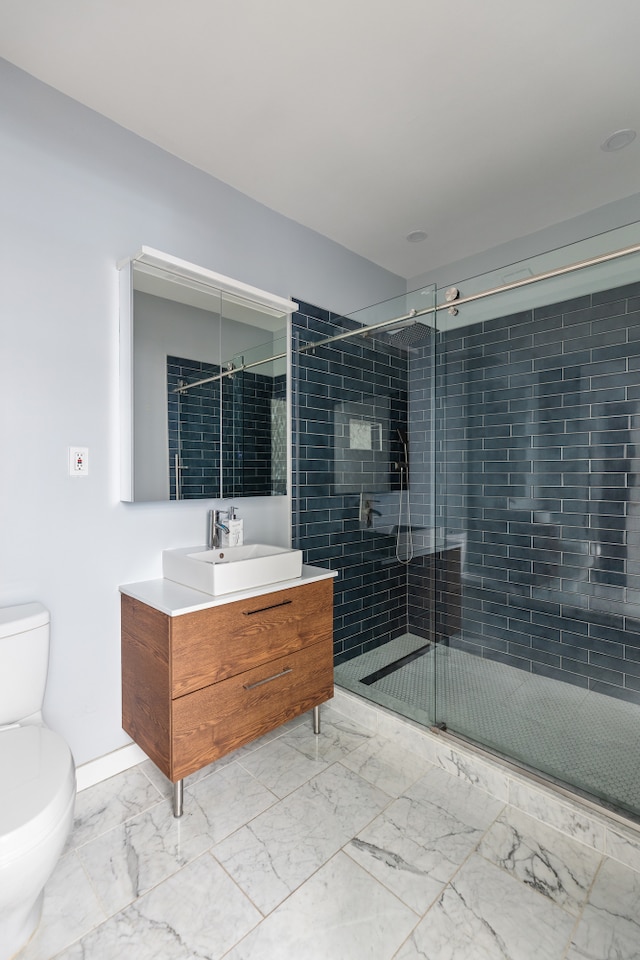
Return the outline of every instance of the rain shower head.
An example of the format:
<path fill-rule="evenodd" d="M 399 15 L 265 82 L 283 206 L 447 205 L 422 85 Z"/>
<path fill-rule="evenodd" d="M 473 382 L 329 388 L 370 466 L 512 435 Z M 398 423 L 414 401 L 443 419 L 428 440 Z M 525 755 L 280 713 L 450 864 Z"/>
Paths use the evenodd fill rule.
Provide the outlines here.
<path fill-rule="evenodd" d="M 410 323 L 389 331 L 388 335 L 392 343 L 397 346 L 418 348 L 424 346 L 429 342 L 433 328 L 419 320 L 413 320 Z"/>

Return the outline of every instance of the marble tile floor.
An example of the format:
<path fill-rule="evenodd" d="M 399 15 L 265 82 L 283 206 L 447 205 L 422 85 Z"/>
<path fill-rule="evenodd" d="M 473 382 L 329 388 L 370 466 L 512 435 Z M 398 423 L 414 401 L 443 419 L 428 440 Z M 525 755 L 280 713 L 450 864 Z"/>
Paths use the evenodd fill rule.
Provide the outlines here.
<path fill-rule="evenodd" d="M 46 890 L 42 923 L 18 960 L 375 960 L 629 960 L 640 957 L 640 873 L 485 792 L 426 758 L 410 739 L 387 738 L 329 706 L 322 709 L 322 734 L 315 738 L 308 714 L 188 779 L 185 790 L 185 814 L 179 821 L 172 817 L 169 784 L 149 761 L 79 793 L 74 833 Z"/>
<path fill-rule="evenodd" d="M 506 664 L 480 658 L 459 649 L 438 648 L 435 659 L 432 651 L 368 686 L 361 683 L 361 678 L 424 645 L 425 640 L 407 633 L 383 646 L 336 666 L 336 682 L 348 689 L 427 726 L 434 722 L 433 703 L 438 702 L 438 720 L 445 720 L 449 729 L 553 777 L 568 780 L 570 785 L 635 815 L 640 814 L 640 706 L 544 676 L 532 674 Z"/>

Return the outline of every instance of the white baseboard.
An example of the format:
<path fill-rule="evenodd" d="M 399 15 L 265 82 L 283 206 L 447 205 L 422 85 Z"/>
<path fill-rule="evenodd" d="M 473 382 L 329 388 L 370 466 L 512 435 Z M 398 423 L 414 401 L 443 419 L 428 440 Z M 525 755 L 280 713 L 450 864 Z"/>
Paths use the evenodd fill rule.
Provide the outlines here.
<path fill-rule="evenodd" d="M 148 759 L 145 753 L 135 744 L 131 743 L 110 753 L 87 762 L 79 766 L 76 771 L 77 783 L 77 790 L 81 791 L 136 765 L 142 761 Z"/>

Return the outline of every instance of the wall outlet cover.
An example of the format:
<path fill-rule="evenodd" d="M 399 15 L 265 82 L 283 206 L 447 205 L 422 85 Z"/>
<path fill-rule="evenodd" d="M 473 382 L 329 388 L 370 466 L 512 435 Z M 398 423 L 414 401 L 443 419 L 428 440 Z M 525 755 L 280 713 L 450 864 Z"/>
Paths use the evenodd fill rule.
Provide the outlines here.
<path fill-rule="evenodd" d="M 73 477 L 87 476 L 89 467 L 88 464 L 88 447 L 73 446 L 69 448 L 69 474 Z"/>

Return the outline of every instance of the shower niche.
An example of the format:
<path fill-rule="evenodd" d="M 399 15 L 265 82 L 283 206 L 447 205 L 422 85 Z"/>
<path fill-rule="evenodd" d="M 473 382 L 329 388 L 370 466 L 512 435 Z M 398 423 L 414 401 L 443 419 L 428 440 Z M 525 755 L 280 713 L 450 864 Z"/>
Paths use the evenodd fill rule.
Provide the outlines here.
<path fill-rule="evenodd" d="M 333 450 L 335 493 L 359 492 L 364 489 L 371 491 L 381 491 L 390 489 L 390 460 L 391 406 L 389 397 L 364 396 L 360 401 L 340 401 L 334 405 L 333 422 L 334 431 Z"/>

